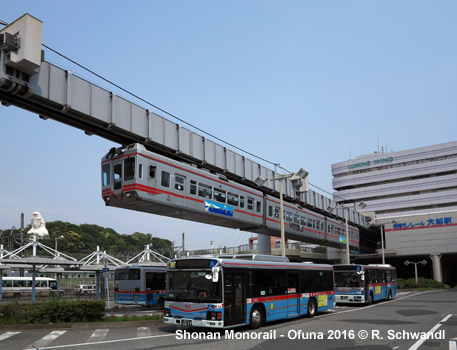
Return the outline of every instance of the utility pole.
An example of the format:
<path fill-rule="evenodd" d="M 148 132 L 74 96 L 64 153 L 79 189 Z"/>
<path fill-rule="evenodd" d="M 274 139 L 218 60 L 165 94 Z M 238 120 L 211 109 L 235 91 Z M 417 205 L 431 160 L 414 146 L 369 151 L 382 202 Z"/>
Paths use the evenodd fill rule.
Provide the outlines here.
<path fill-rule="evenodd" d="M 22 248 L 24 241 L 24 213 L 21 213 L 21 248 Z M 22 249 L 21 253 L 21 257 L 23 257 L 24 252 Z"/>

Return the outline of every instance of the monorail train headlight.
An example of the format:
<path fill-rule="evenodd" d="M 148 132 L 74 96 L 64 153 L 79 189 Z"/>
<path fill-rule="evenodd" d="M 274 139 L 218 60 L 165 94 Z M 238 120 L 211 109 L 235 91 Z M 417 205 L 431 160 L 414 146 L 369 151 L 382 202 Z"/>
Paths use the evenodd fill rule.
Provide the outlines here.
<path fill-rule="evenodd" d="M 108 202 L 112 199 L 111 198 L 110 196 L 107 196 L 103 198 L 106 200 L 104 201 Z"/>

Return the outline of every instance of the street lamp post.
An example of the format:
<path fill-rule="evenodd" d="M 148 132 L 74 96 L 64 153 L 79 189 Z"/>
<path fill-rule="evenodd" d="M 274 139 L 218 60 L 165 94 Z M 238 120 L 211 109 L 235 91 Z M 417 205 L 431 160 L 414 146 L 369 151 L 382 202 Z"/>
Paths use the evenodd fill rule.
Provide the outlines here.
<path fill-rule="evenodd" d="M 55 253 L 57 257 L 58 252 L 57 254 L 58 251 L 57 249 L 58 247 L 58 240 L 66 239 L 65 238 L 62 234 L 60 237 L 56 237 L 55 240 L 55 252 L 57 253 Z"/>
<path fill-rule="evenodd" d="M 265 178 L 258 176 L 255 182 L 258 186 L 263 186 L 267 180 L 275 181 L 279 181 L 280 208 L 280 221 L 281 243 L 281 255 L 286 257 L 285 250 L 285 228 L 284 217 L 283 186 L 283 180 L 293 177 L 295 175 L 299 177 L 295 179 L 301 179 L 305 180 L 305 191 L 307 191 L 308 186 L 307 182 L 308 172 L 302 168 L 296 173 L 292 173 L 285 175 L 280 176 L 276 178 L 268 178 L 270 177 Z"/>
<path fill-rule="evenodd" d="M 405 266 L 407 266 L 411 264 L 414 264 L 415 268 L 415 278 L 416 284 L 418 283 L 417 266 L 418 264 L 422 264 L 423 265 L 427 264 L 427 261 L 425 260 L 417 262 L 404 261 L 406 262 L 404 262 Z"/>
<path fill-rule="evenodd" d="M 392 221 L 387 223 L 381 224 L 379 224 L 381 231 L 381 248 L 382 264 L 385 264 L 385 254 L 384 243 L 384 239 L 385 225 L 388 224 L 394 224 L 398 223 L 394 220 Z M 375 224 L 374 226 L 379 226 Z M 376 223 L 376 219 L 375 217 L 375 221 Z"/>

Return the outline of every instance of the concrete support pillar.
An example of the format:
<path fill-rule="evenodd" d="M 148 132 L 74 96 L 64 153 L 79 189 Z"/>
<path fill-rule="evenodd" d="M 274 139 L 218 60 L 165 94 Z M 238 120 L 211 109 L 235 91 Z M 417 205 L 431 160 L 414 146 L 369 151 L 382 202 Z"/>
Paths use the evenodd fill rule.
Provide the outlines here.
<path fill-rule="evenodd" d="M 258 254 L 262 254 L 271 255 L 271 237 L 266 235 L 263 235 L 259 234 L 258 237 Z"/>
<path fill-rule="evenodd" d="M 433 279 L 439 282 L 442 282 L 442 276 L 441 261 L 440 261 L 442 256 L 439 254 L 432 254 L 434 255 L 430 255 L 431 261 L 432 259 L 433 269 Z"/>
<path fill-rule="evenodd" d="M 351 255 L 347 254 L 345 249 L 341 249 L 340 251 L 341 257 L 341 263 L 344 264 L 350 264 L 350 261 L 347 260 L 348 256 L 349 256 Z"/>

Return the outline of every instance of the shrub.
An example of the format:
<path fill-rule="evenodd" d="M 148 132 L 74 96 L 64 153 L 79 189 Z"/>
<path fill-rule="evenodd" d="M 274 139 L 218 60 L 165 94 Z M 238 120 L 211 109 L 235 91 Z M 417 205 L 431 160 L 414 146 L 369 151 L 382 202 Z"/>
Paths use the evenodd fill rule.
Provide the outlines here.
<path fill-rule="evenodd" d="M 48 302 L 26 303 L 21 304 L 17 301 L 9 304 L 0 305 L 0 314 L 1 324 L 38 324 L 57 323 L 80 322 L 90 322 L 102 320 L 105 314 L 105 305 L 104 301 L 87 301 L 83 300 L 67 301 L 63 299 L 51 298 Z"/>
<path fill-rule="evenodd" d="M 451 288 L 446 284 L 430 279 L 419 277 L 417 284 L 415 278 L 411 278 L 406 280 L 402 279 L 397 279 L 397 284 L 398 288 L 403 289 L 413 289 L 417 288 L 434 289 L 446 289 Z"/>

